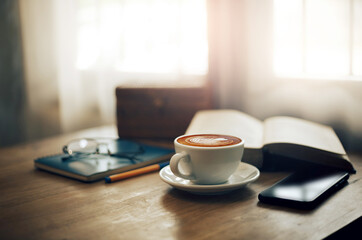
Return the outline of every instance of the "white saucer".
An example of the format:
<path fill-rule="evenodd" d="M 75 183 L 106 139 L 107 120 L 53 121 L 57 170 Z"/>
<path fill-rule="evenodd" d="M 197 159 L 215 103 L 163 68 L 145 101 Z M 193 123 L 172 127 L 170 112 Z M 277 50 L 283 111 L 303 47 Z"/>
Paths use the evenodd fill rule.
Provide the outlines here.
<path fill-rule="evenodd" d="M 258 178 L 260 174 L 259 170 L 255 167 L 249 164 L 241 162 L 234 174 L 232 174 L 226 183 L 219 184 L 215 185 L 204 185 L 196 184 L 188 180 L 175 176 L 172 172 L 169 166 L 163 167 L 159 173 L 162 180 L 175 188 L 192 193 L 196 194 L 209 195 L 223 194 L 244 187 L 249 183 L 254 181 Z"/>

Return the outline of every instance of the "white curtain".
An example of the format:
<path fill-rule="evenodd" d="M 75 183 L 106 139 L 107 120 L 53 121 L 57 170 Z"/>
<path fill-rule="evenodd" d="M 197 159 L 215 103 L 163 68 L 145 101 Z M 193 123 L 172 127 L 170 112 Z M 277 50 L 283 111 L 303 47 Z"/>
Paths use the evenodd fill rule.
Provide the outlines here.
<path fill-rule="evenodd" d="M 362 70 L 362 64 L 354 66 L 354 76 L 341 76 L 336 74 L 323 78 L 313 75 L 277 76 L 275 68 L 277 40 L 275 35 L 278 13 L 275 5 L 282 1 L 256 0 L 208 0 L 209 63 L 209 73 L 216 93 L 220 108 L 231 108 L 238 109 L 261 119 L 275 115 L 286 115 L 299 117 L 330 125 L 335 128 L 347 147 L 360 149 L 362 133 L 362 78 L 360 74 Z M 355 46 L 350 51 L 358 63 L 362 57 L 362 32 L 360 15 L 362 15 L 362 1 L 358 0 L 351 1 L 347 0 L 343 2 L 344 6 L 340 11 L 341 1 L 324 1 L 292 0 L 281 2 L 284 4 L 299 3 L 314 14 L 314 20 L 310 24 L 325 22 L 333 29 L 326 29 L 323 25 L 316 29 L 328 35 L 328 31 L 338 35 L 338 25 L 345 20 L 336 18 L 337 14 L 343 15 L 353 20 L 354 30 L 354 41 L 348 42 L 348 47 Z M 333 45 L 333 40 L 323 39 L 308 39 L 307 44 L 318 43 L 323 46 Z M 294 28 L 289 28 L 286 33 L 284 45 L 291 42 L 294 36 Z M 339 21 L 337 25 L 332 22 L 323 7 L 327 4 L 332 4 L 329 14 Z M 290 70 L 287 64 L 294 59 L 290 58 L 283 61 L 282 70 Z M 315 11 L 313 4 L 320 5 Z M 318 55 L 314 55 L 310 60 L 315 60 Z M 352 10 L 352 14 L 343 12 Z M 329 67 L 332 73 L 337 71 Z M 287 12 L 293 9 L 287 7 Z M 311 19 L 307 18 L 307 24 Z M 321 47 L 313 50 L 321 50 Z M 338 9 L 337 13 L 332 11 Z"/>
<path fill-rule="evenodd" d="M 50 128 L 60 131 L 69 131 L 96 125 L 115 122 L 115 104 L 114 87 L 121 84 L 156 84 L 167 85 L 200 83 L 207 74 L 213 85 L 218 107 L 238 109 L 261 119 L 274 115 L 291 115 L 331 125 L 347 135 L 345 141 L 362 138 L 362 86 L 361 67 L 357 64 L 362 60 L 361 33 L 362 0 L 327 1 L 323 0 L 205 0 L 158 1 L 154 0 L 95 0 L 91 1 L 53 0 L 20 0 L 29 106 L 29 121 L 33 121 L 33 133 L 45 132 Z M 313 72 L 313 61 L 327 55 L 323 54 L 310 55 L 309 50 L 321 43 L 325 45 L 346 44 L 353 63 L 354 79 L 336 75 L 323 80 L 318 77 L 304 74 L 280 76 L 275 73 L 296 69 L 298 51 L 293 44 L 301 42 L 301 59 L 309 59 L 304 68 Z M 287 12 L 299 4 L 306 27 L 287 28 L 283 41 L 274 35 L 290 20 L 285 20 L 277 5 L 290 7 Z M 341 23 L 353 21 L 347 28 L 355 29 L 354 34 L 329 41 L 328 33 L 335 33 L 334 29 L 341 29 Z M 306 37 L 304 44 L 300 39 L 298 29 L 304 34 L 319 30 L 328 36 L 320 42 Z M 341 21 L 334 25 L 326 20 L 336 15 Z M 321 53 L 324 48 L 315 48 L 311 53 Z M 316 21 L 322 27 L 309 28 Z M 327 15 L 325 4 L 337 7 L 329 9 Z M 278 55 L 274 50 L 288 49 Z M 332 29 L 324 28 L 326 22 Z"/>
<path fill-rule="evenodd" d="M 54 22 L 51 2 L 35 0 L 33 1 L 19 1 L 21 25 L 21 35 L 24 63 L 24 73 L 26 92 L 26 122 L 25 120 L 26 135 L 24 139 L 29 140 L 60 133 L 59 106 L 57 73 L 58 71 L 55 50 Z"/>
<path fill-rule="evenodd" d="M 205 0 L 179 0 L 175 1 L 151 0 L 92 0 L 88 1 L 76 0 L 20 0 L 20 8 L 22 24 L 29 106 L 29 117 L 32 123 L 33 134 L 48 135 L 50 128 L 59 132 L 67 132 L 96 125 L 115 123 L 116 100 L 115 95 L 115 87 L 119 85 L 144 86 L 166 86 L 202 84 L 206 77 L 208 67 L 207 63 L 206 4 Z"/>

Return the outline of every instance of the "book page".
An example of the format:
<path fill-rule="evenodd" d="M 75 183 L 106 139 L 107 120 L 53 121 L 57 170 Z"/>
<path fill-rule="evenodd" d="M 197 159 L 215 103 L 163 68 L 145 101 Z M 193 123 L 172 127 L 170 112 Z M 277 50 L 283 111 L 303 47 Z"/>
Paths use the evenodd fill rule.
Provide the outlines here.
<path fill-rule="evenodd" d="M 220 134 L 233 135 L 245 140 L 245 148 L 252 148 L 261 149 L 263 142 L 263 123 L 259 120 L 239 111 L 235 110 L 221 109 L 223 110 L 205 110 L 197 112 L 191 122 L 185 134 L 211 133 Z"/>
<path fill-rule="evenodd" d="M 324 125 L 301 119 L 290 117 L 274 117 L 264 120 L 264 145 L 276 143 L 290 143 L 298 145 L 302 145 L 330 152 L 337 154 L 346 154 L 344 149 L 339 139 L 332 128 Z"/>

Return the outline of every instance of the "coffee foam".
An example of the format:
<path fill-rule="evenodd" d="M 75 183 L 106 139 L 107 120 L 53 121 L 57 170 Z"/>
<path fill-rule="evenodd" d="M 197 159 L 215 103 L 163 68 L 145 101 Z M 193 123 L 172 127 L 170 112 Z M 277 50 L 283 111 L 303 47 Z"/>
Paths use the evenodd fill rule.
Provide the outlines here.
<path fill-rule="evenodd" d="M 206 134 L 202 134 L 198 135 L 194 135 L 182 137 L 177 140 L 181 144 L 193 146 L 206 147 L 217 147 L 233 145 L 237 144 L 241 142 L 241 139 L 240 139 L 236 137 L 226 135 Z"/>

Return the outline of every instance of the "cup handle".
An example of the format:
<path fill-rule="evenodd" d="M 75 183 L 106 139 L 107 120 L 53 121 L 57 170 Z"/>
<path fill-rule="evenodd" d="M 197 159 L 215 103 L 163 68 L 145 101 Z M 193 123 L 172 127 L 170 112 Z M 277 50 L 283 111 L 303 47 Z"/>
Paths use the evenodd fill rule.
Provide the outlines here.
<path fill-rule="evenodd" d="M 181 173 L 179 169 L 179 163 L 183 158 L 187 165 L 190 161 L 189 155 L 185 152 L 180 152 L 182 153 L 177 153 L 171 157 L 170 162 L 170 168 L 171 170 L 174 174 L 175 175 L 182 178 L 191 180 L 195 180 L 195 177 L 191 174 L 186 175 L 186 174 Z"/>

